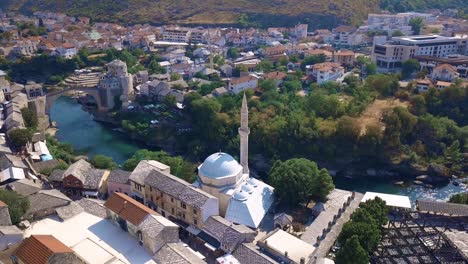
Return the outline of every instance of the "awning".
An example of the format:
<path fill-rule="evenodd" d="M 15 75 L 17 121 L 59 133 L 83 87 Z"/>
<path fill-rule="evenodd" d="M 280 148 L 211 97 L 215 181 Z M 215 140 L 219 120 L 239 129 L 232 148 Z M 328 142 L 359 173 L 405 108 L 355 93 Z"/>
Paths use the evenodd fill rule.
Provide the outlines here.
<path fill-rule="evenodd" d="M 196 236 L 201 232 L 201 230 L 191 225 L 187 227 L 186 230 L 190 233 Z"/>
<path fill-rule="evenodd" d="M 91 196 L 98 197 L 98 191 L 83 191 L 83 196 Z"/>

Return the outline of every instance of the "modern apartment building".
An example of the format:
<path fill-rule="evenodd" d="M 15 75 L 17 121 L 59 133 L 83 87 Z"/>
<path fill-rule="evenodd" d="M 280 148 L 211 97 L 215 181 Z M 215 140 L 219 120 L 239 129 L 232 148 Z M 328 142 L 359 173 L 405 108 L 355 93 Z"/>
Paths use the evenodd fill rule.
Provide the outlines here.
<path fill-rule="evenodd" d="M 394 71 L 400 69 L 403 62 L 409 59 L 420 56 L 442 58 L 458 53 L 460 45 L 464 42 L 460 37 L 448 37 L 436 35 L 420 35 L 418 36 L 393 37 L 390 42 L 380 44 L 374 43 L 372 54 L 372 59 L 377 65 L 380 71 Z"/>

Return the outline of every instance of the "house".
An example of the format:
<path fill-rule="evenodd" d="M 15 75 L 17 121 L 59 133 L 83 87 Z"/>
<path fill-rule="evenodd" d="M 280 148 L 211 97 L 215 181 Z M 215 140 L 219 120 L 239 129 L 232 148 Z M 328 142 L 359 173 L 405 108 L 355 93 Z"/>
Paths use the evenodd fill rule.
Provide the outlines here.
<path fill-rule="evenodd" d="M 42 190 L 34 194 L 27 197 L 29 201 L 30 205 L 29 209 L 25 213 L 22 218 L 27 220 L 34 221 L 56 214 L 56 209 L 61 207 L 68 206 L 72 201 L 65 195 L 59 191 L 54 189 L 49 190 Z"/>
<path fill-rule="evenodd" d="M 63 43 L 62 45 L 56 48 L 52 55 L 58 55 L 64 58 L 69 59 L 73 58 L 77 53 L 78 52 L 75 46 L 76 45 L 74 45 L 70 43 Z"/>
<path fill-rule="evenodd" d="M 145 83 L 149 81 L 149 76 L 148 71 L 144 70 L 146 71 L 140 71 L 136 73 L 133 77 L 134 78 L 134 82 L 133 80 L 134 85 L 139 85 Z"/>
<path fill-rule="evenodd" d="M 7 75 L 4 71 L 0 70 L 0 103 L 1 103 L 5 102 L 6 98 L 5 99 L 5 94 L 9 94 L 10 92 L 10 84 L 8 80 L 6 79 L 6 75 Z"/>
<path fill-rule="evenodd" d="M 25 174 L 23 169 L 15 167 L 8 167 L 0 172 L 0 184 L 5 184 L 13 182 L 18 180 L 25 179 Z"/>
<path fill-rule="evenodd" d="M 321 84 L 328 81 L 335 81 L 340 78 L 344 75 L 344 69 L 340 64 L 336 63 L 328 62 L 324 62 L 326 63 L 319 63 L 315 64 L 310 67 L 307 67 L 307 69 L 308 75 L 312 75 L 315 79 L 318 84 Z"/>
<path fill-rule="evenodd" d="M 0 226 L 8 226 L 12 225 L 12 223 L 8 207 L 8 205 L 2 201 L 0 201 Z"/>
<path fill-rule="evenodd" d="M 247 76 L 246 76 L 235 78 L 230 79 L 228 85 L 228 91 L 229 91 L 235 94 L 238 94 L 248 89 L 253 89 L 257 88 L 258 84 L 258 80 L 255 76 L 249 75 Z"/>
<path fill-rule="evenodd" d="M 127 195 L 131 195 L 131 186 L 129 178 L 131 173 L 129 172 L 118 169 L 114 170 L 112 170 L 109 175 L 107 183 L 108 195 L 111 196 L 113 192 L 118 192 L 123 193 Z"/>
<path fill-rule="evenodd" d="M 132 172 L 129 177 L 131 185 L 131 197 L 140 202 L 144 202 L 145 192 L 145 178 L 154 170 L 164 171 L 165 172 L 170 173 L 170 167 L 164 164 L 157 161 L 151 160 L 142 160 Z"/>
<path fill-rule="evenodd" d="M 36 193 L 40 191 L 42 188 L 41 184 L 40 184 L 28 179 L 21 179 L 14 182 L 9 183 L 5 185 L 5 189 L 8 190 L 13 191 L 24 196 L 28 196 Z"/>
<path fill-rule="evenodd" d="M 338 63 L 342 65 L 352 66 L 354 63 L 355 58 L 355 54 L 353 51 L 347 50 L 340 50 L 333 53 L 333 62 Z"/>
<path fill-rule="evenodd" d="M 245 243 L 253 242 L 257 234 L 257 232 L 243 225 L 238 225 L 231 222 L 227 220 L 220 216 L 211 216 L 205 221 L 203 231 L 207 233 L 214 238 L 219 242 L 220 247 L 219 249 L 227 253 L 232 253 L 240 244 Z"/>
<path fill-rule="evenodd" d="M 228 93 L 228 90 L 224 87 L 219 87 L 214 89 L 213 88 L 212 94 L 213 96 L 218 97 L 222 96 Z"/>
<path fill-rule="evenodd" d="M 440 64 L 434 68 L 431 74 L 431 78 L 434 80 L 442 81 L 447 82 L 451 82 L 458 78 L 459 78 L 460 74 L 458 73 L 457 68 L 451 65 L 447 64 Z"/>
<path fill-rule="evenodd" d="M 432 84 L 431 80 L 425 79 L 420 79 L 416 80 L 416 87 L 419 92 L 423 92 L 428 90 L 432 85 Z"/>
<path fill-rule="evenodd" d="M 278 71 L 274 71 L 274 72 L 267 73 L 263 75 L 264 80 L 265 79 L 269 79 L 274 80 L 277 82 L 277 86 L 278 85 L 282 84 L 283 80 L 287 77 L 287 74 L 283 72 Z"/>
<path fill-rule="evenodd" d="M 28 81 L 26 85 L 25 86 L 26 93 L 28 100 L 29 100 L 33 99 L 37 97 L 44 96 L 42 85 L 38 84 L 33 81 Z"/>
<path fill-rule="evenodd" d="M 23 242 L 23 231 L 20 230 L 17 226 L 11 225 L 9 226 L 0 226 L 0 251 L 3 251 L 17 244 L 21 243 L 22 240 Z"/>
<path fill-rule="evenodd" d="M 57 264 L 61 263 L 74 264 L 84 264 L 86 263 L 75 254 L 73 250 L 51 235 L 32 235 L 24 240 L 14 252 L 11 258 L 14 264 Z"/>
<path fill-rule="evenodd" d="M 265 237 L 258 241 L 260 248 L 276 258 L 281 262 L 288 263 L 303 264 L 308 263 L 309 259 L 314 251 L 315 247 L 292 235 L 278 228 L 271 232 Z"/>
<path fill-rule="evenodd" d="M 435 85 L 437 89 L 441 90 L 451 86 L 452 84 L 451 82 L 437 81 L 436 85 Z"/>
<path fill-rule="evenodd" d="M 202 228 L 204 223 L 210 216 L 219 215 L 219 200 L 215 197 L 195 187 L 181 179 L 164 171 L 154 170 L 148 174 L 144 180 L 145 197 L 145 204 L 154 209 L 163 216 L 171 219 L 175 219 L 198 228 Z"/>
<path fill-rule="evenodd" d="M 279 263 L 264 254 L 258 250 L 254 244 L 250 243 L 244 243 L 240 245 L 239 245 L 232 254 L 232 255 L 239 263 L 246 264 L 250 263 L 261 264 L 274 264 Z"/>
<path fill-rule="evenodd" d="M 159 264 L 171 263 L 186 264 L 202 264 L 206 263 L 190 249 L 185 245 L 179 242 L 180 243 L 169 243 L 163 246 L 153 257 L 154 261 Z"/>
<path fill-rule="evenodd" d="M 137 238 L 140 243 L 144 245 L 147 250 L 153 254 L 157 252 L 167 243 L 175 243 L 179 241 L 179 227 L 175 224 L 163 217 L 144 205 L 124 194 L 120 193 L 114 193 L 106 202 L 104 205 L 107 208 L 108 216 L 113 222 L 134 237 Z"/>
<path fill-rule="evenodd" d="M 107 195 L 107 180 L 110 172 L 106 170 L 97 169 L 93 168 L 91 164 L 82 159 L 70 165 L 68 169 L 64 171 L 61 182 L 62 184 L 61 186 L 66 194 L 71 197 L 92 197 L 97 198 L 103 195 Z"/>

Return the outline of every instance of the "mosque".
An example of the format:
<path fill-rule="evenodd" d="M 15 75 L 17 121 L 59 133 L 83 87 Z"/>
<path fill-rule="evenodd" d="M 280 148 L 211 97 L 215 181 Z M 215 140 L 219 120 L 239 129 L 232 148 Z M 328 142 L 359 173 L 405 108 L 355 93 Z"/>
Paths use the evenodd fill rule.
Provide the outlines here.
<path fill-rule="evenodd" d="M 249 176 L 248 159 L 248 138 L 250 131 L 248 124 L 248 113 L 247 100 L 244 93 L 241 111 L 241 125 L 239 129 L 240 141 L 240 164 L 229 154 L 221 152 L 215 153 L 206 158 L 204 162 L 198 167 L 198 178 L 194 185 L 219 199 L 219 213 L 226 219 L 232 222 L 245 225 L 253 228 L 257 228 L 273 203 L 273 196 L 274 188 L 263 182 Z"/>

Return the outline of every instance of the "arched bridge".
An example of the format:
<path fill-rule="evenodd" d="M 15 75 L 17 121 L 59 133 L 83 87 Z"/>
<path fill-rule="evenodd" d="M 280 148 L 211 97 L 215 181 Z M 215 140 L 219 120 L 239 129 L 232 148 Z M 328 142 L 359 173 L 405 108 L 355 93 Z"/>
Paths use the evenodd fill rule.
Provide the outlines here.
<path fill-rule="evenodd" d="M 106 107 L 103 107 L 102 101 L 101 94 L 98 88 L 96 87 L 77 86 L 73 86 L 65 89 L 53 92 L 46 94 L 46 103 L 45 110 L 47 114 L 50 113 L 50 110 L 52 106 L 56 99 L 65 94 L 69 92 L 78 91 L 84 92 L 85 93 L 91 96 L 95 99 L 97 105 L 98 111 L 104 111 Z"/>

